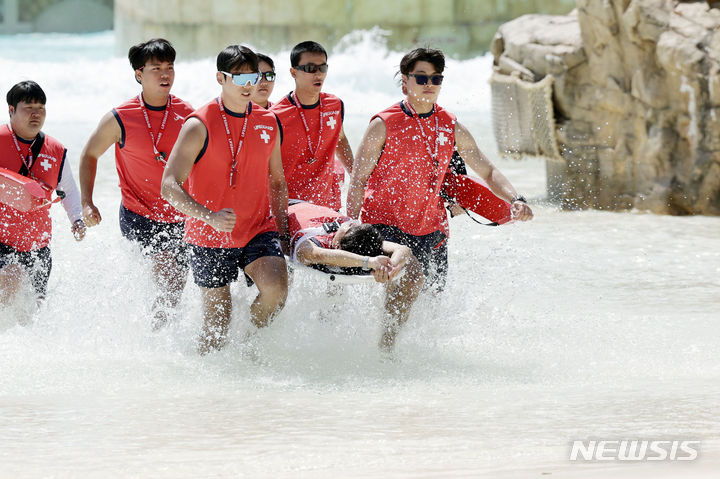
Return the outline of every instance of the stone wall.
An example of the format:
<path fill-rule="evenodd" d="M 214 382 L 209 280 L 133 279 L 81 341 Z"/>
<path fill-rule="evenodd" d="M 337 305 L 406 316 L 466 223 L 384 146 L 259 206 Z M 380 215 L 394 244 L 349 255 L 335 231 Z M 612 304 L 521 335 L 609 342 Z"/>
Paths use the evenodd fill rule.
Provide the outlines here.
<path fill-rule="evenodd" d="M 670 214 L 720 214 L 720 7 L 705 1 L 681 2 L 674 0 L 578 0 L 576 11 L 567 17 L 524 16 L 501 26 L 492 45 L 498 73 L 535 82 L 549 75 L 554 77 L 553 96 L 555 132 L 559 155 L 548 160 L 548 188 L 550 196 L 560 200 L 564 206 L 609 209 L 635 208 Z"/>
<path fill-rule="evenodd" d="M 525 13 L 536 12 L 566 14 L 575 6 L 573 0 L 217 0 L 115 0 L 115 25 L 118 53 L 125 53 L 130 45 L 155 36 L 162 36 L 172 41 L 182 57 L 213 56 L 228 44 L 247 43 L 264 50 L 275 51 L 308 39 L 314 39 L 332 48 L 344 35 L 358 29 L 367 29 L 378 26 L 387 31 L 388 43 L 391 48 L 405 49 L 418 44 L 431 44 L 459 56 L 471 56 L 488 50 L 492 37 L 501 23 Z"/>
<path fill-rule="evenodd" d="M 113 0 L 0 0 L 0 34 L 7 34 L 37 32 L 92 32 L 112 29 L 113 23 Z"/>

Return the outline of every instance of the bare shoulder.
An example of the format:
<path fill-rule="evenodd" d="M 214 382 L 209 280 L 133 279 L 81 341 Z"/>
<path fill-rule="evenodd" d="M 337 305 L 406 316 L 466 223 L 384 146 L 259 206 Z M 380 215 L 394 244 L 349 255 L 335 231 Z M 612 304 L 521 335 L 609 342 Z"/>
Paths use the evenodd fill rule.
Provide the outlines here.
<path fill-rule="evenodd" d="M 191 140 L 200 140 L 204 141 L 207 133 L 207 129 L 205 125 L 199 118 L 195 117 L 189 117 L 185 122 L 180 133 L 187 138 Z"/>

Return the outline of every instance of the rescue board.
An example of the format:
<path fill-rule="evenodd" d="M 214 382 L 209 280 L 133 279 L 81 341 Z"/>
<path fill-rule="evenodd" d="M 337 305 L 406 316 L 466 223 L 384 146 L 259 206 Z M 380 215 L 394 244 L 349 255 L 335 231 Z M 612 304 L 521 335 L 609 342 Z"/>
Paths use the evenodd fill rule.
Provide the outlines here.
<path fill-rule="evenodd" d="M 340 268 L 336 270 L 328 268 L 322 270 L 293 261 L 286 257 L 286 260 L 293 270 L 301 271 L 305 274 L 337 284 L 368 284 L 377 283 L 374 278 L 371 272 L 356 274 L 349 274 Z M 404 275 L 404 268 L 394 279 L 394 281 L 400 278 Z"/>
<path fill-rule="evenodd" d="M 461 206 L 499 225 L 512 221 L 511 204 L 498 197 L 485 185 L 478 179 L 465 175 L 447 171 L 443 185 L 443 191 L 447 198 Z"/>
<path fill-rule="evenodd" d="M 47 204 L 45 191 L 39 183 L 32 179 L 21 175 L 5 168 L 0 167 L 0 202 L 22 212 L 28 212 L 43 206 Z"/>

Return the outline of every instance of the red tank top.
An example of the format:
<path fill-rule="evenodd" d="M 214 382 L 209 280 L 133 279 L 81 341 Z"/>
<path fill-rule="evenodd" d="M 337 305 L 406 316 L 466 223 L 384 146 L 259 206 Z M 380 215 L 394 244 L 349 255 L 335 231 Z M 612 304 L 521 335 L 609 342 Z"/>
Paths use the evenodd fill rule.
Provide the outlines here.
<path fill-rule="evenodd" d="M 440 193 L 445 174 L 453 152 L 455 139 L 455 116 L 437 105 L 429 115 L 416 116 L 407 109 L 403 101 L 375 115 L 384 121 L 387 135 L 383 151 L 374 170 L 369 179 L 362 210 L 362 220 L 367 223 L 392 225 L 399 228 L 406 233 L 419 236 L 443 229 L 447 219 Z M 437 158 L 434 162 L 431 156 L 437 147 Z"/>
<path fill-rule="evenodd" d="M 207 129 L 206 145 L 193 167 L 185 185 L 188 192 L 196 201 L 215 212 L 227 207 L 233 209 L 237 218 L 235 227 L 231 233 L 220 232 L 205 222 L 194 218 L 187 218 L 185 226 L 185 241 L 198 246 L 216 248 L 243 248 L 253 237 L 264 232 L 277 230 L 271 213 L 269 195 L 269 161 L 278 133 L 277 119 L 274 114 L 251 103 L 248 115 L 225 111 L 233 147 L 236 152 L 244 128 L 245 134 L 241 149 L 237 155 L 236 172 L 233 176 L 235 185 L 230 187 L 230 179 L 232 160 L 228 139 L 218 100 L 214 99 L 189 116 L 201 120 Z"/>
<path fill-rule="evenodd" d="M 283 165 L 290 199 L 300 199 L 338 210 L 341 206 L 341 191 L 334 172 L 335 153 L 343 122 L 343 105 L 339 97 L 321 92 L 319 105 L 311 107 L 301 107 L 309 130 L 309 136 L 293 96 L 289 94 L 272 106 L 271 111 L 277 115 L 283 129 L 282 150 Z"/>
<path fill-rule="evenodd" d="M 49 212 L 49 207 L 44 207 L 28 212 L 21 212 L 9 206 L 0 203 L 0 242 L 19 251 L 34 251 L 47 246 L 50 242 L 52 234 L 52 225 Z M 62 168 L 66 155 L 66 149 L 62 144 L 53 138 L 46 135 L 42 149 L 29 170 L 29 176 L 39 182 L 45 191 L 48 201 L 58 185 Z M 22 157 L 27 158 L 31 144 L 18 138 L 19 154 L 8 125 L 2 125 L 0 129 L 0 166 L 15 172 L 19 172 L 23 165 Z"/>
<path fill-rule="evenodd" d="M 121 128 L 122 136 L 121 140 L 115 147 L 116 168 L 118 173 L 123 205 L 131 211 L 154 221 L 165 223 L 176 223 L 182 221 L 185 217 L 160 196 L 161 180 L 165 164 L 157 159 L 153 147 L 153 143 L 143 110 L 147 115 L 157 147 L 158 152 L 165 154 L 165 158 L 169 157 L 185 118 L 194 110 L 188 103 L 170 94 L 170 107 L 157 108 L 146 106 L 139 95 L 112 110 Z M 163 118 L 166 122 L 163 128 Z"/>

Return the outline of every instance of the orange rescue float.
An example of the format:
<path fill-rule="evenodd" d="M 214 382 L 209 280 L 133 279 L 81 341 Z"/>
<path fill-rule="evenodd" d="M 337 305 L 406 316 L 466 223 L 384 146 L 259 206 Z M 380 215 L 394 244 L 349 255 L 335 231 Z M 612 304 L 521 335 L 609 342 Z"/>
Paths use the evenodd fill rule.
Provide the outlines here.
<path fill-rule="evenodd" d="M 0 167 L 0 202 L 22 212 L 26 212 L 31 211 L 46 205 L 47 201 L 45 191 L 39 183 L 32 179 L 21 175 L 5 168 Z"/>

